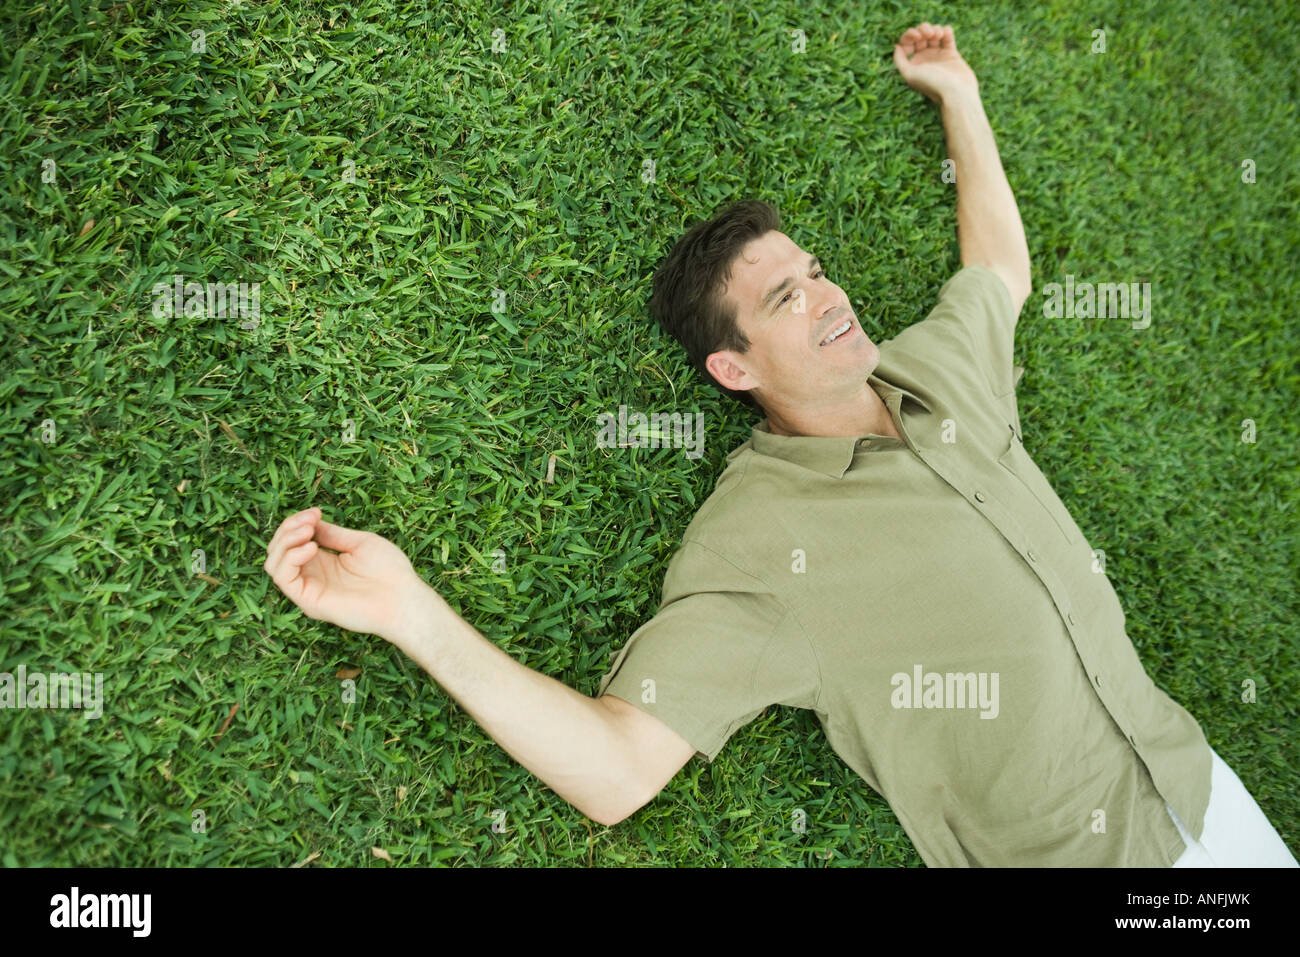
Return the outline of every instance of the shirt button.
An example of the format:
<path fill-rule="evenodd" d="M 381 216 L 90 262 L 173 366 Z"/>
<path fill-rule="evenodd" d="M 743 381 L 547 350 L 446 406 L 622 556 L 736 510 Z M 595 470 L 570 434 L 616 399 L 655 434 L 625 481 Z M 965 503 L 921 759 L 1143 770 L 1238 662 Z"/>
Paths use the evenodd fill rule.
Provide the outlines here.
<path fill-rule="evenodd" d="M 975 499 L 981 503 L 985 501 L 985 496 L 980 492 L 978 491 L 974 493 Z"/>
<path fill-rule="evenodd" d="M 1072 626 L 1077 623 L 1075 617 L 1071 612 L 1067 616 L 1069 622 Z"/>
<path fill-rule="evenodd" d="M 1032 562 L 1037 560 L 1035 554 L 1032 550 L 1029 550 L 1027 554 L 1028 559 Z"/>
<path fill-rule="evenodd" d="M 1094 676 L 1096 685 L 1100 687 L 1100 678 L 1099 674 Z"/>
<path fill-rule="evenodd" d="M 870 441 L 865 439 L 858 442 L 858 448 L 865 448 L 870 445 Z"/>
<path fill-rule="evenodd" d="M 1135 748 L 1136 746 L 1136 742 L 1133 735 L 1131 734 L 1128 736 L 1131 743 Z"/>

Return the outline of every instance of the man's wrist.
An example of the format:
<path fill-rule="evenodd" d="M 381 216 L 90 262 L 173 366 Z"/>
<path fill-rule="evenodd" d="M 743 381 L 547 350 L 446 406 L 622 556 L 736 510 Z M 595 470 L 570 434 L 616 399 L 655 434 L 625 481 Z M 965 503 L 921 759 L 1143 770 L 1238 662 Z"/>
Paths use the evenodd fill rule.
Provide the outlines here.
<path fill-rule="evenodd" d="M 394 621 L 384 638 L 414 658 L 416 650 L 436 632 L 439 621 L 454 613 L 436 590 L 418 578 L 400 588 L 394 600 Z"/>
<path fill-rule="evenodd" d="M 978 85 L 971 86 L 967 85 L 957 86 L 944 90 L 939 91 L 939 108 L 944 111 L 950 110 L 959 111 L 982 107 Z"/>

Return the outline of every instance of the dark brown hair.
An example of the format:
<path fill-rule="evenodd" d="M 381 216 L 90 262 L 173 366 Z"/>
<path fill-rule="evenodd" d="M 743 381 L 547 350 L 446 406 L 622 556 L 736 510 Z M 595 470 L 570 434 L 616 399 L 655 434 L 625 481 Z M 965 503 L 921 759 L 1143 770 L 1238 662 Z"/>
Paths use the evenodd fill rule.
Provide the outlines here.
<path fill-rule="evenodd" d="M 705 366 L 706 358 L 720 349 L 746 353 L 751 344 L 738 326 L 735 308 L 723 299 L 724 286 L 730 280 L 732 266 L 747 243 L 780 226 L 779 214 L 771 205 L 759 200 L 743 200 L 729 204 L 706 221 L 695 224 L 676 243 L 654 275 L 649 311 L 661 327 L 684 347 L 691 364 L 707 382 L 724 393 L 761 412 L 761 406 L 748 391 L 731 390 L 719 384 Z"/>

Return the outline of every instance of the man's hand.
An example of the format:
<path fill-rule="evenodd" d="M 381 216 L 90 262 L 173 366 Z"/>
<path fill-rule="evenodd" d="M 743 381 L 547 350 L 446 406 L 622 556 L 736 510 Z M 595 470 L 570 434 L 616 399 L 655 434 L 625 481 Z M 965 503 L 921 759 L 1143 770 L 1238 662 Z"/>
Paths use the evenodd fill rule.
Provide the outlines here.
<path fill-rule="evenodd" d="M 269 543 L 264 567 L 282 593 L 297 605 L 310 619 L 327 621 L 352 631 L 378 635 L 401 647 L 421 604 L 437 593 L 418 576 L 402 549 L 375 533 L 349 529 L 323 521 L 321 509 L 314 507 L 290 516 L 281 525 Z"/>
<path fill-rule="evenodd" d="M 893 55 L 896 66 L 907 85 L 940 105 L 946 97 L 962 94 L 978 94 L 978 83 L 973 71 L 958 52 L 952 27 L 923 23 L 904 32 L 894 48 Z"/>

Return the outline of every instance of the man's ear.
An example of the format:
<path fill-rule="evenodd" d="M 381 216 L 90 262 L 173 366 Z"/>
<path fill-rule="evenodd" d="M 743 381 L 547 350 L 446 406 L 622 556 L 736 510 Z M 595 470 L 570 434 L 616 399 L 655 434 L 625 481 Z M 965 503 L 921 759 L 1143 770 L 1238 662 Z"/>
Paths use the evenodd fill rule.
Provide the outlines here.
<path fill-rule="evenodd" d="M 747 371 L 744 365 L 745 359 L 742 354 L 729 350 L 723 350 L 712 353 L 707 357 L 705 365 L 708 371 L 721 386 L 733 391 L 745 391 L 757 385 L 759 381 Z"/>

